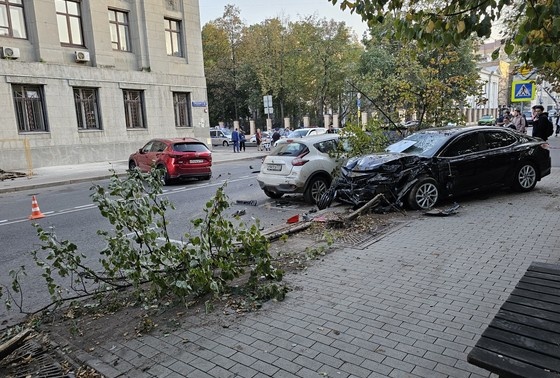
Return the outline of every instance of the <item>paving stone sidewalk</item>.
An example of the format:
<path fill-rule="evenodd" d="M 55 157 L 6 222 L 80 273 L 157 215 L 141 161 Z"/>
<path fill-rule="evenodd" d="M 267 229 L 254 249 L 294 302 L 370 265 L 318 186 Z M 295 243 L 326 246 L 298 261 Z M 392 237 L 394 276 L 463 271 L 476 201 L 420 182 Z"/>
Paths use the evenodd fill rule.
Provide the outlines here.
<path fill-rule="evenodd" d="M 298 289 L 289 293 L 285 302 L 267 303 L 261 311 L 238 318 L 225 328 L 219 324 L 206 325 L 203 318 L 188 320 L 177 330 L 167 335 L 154 334 L 120 344 L 112 342 L 97 346 L 92 353 L 83 352 L 79 357 L 108 377 L 425 377 L 490 377 L 490 373 L 467 363 L 467 354 L 532 261 L 560 263 L 560 232 L 556 229 L 560 223 L 560 169 L 553 169 L 553 174 L 539 183 L 533 192 L 522 194 L 504 192 L 490 195 L 488 199 L 478 199 L 462 202 L 458 215 L 446 217 L 420 217 L 409 221 L 368 245 L 347 246 L 314 263 L 305 272 L 287 275 L 286 280 Z"/>

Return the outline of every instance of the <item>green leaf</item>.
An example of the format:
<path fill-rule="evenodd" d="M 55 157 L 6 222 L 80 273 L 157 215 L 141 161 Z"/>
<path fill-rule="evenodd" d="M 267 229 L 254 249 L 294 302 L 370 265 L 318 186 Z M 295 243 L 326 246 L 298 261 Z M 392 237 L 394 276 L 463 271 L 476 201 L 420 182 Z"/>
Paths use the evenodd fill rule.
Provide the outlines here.
<path fill-rule="evenodd" d="M 504 52 L 509 55 L 511 55 L 514 50 L 514 47 L 512 43 L 511 42 L 507 42 L 504 48 Z"/>

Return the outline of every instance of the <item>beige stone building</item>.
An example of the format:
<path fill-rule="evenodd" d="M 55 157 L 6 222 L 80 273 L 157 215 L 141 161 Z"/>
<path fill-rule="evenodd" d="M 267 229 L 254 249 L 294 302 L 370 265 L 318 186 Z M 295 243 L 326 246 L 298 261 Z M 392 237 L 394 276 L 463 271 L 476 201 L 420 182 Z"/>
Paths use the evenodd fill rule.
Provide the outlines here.
<path fill-rule="evenodd" d="M 173 137 L 194 136 L 206 142 L 209 138 L 206 87 L 204 73 L 198 0 L 0 0 L 0 169 L 11 170 L 89 162 L 123 160 L 153 137 Z"/>

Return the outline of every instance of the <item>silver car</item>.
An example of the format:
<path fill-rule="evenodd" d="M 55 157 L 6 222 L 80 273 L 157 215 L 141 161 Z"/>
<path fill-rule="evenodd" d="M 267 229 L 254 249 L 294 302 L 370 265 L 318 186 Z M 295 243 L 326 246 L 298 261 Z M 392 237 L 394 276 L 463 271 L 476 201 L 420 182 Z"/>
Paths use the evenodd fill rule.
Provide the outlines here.
<path fill-rule="evenodd" d="M 227 132 L 229 131 L 222 129 L 220 130 L 210 130 L 210 134 L 212 143 L 212 146 L 218 146 L 220 145 L 226 147 L 232 144 L 231 136 L 231 132 Z"/>
<path fill-rule="evenodd" d="M 317 136 L 311 136 L 304 138 L 290 138 L 279 140 L 277 146 L 264 160 L 257 180 L 261 188 L 268 197 L 277 199 L 288 193 L 303 193 L 306 202 L 314 204 L 329 187 L 332 180 L 332 174 L 336 171 L 341 162 L 336 158 L 334 153 L 338 150 L 340 137 L 336 134 L 324 134 Z"/>

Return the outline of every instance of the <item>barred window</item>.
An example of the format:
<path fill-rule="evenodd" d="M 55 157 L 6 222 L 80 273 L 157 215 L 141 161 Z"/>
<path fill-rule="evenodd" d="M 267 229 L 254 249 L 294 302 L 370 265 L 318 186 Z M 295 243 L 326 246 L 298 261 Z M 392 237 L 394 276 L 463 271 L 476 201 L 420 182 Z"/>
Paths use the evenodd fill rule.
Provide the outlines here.
<path fill-rule="evenodd" d="M 127 128 L 146 128 L 145 121 L 144 110 L 143 91 L 139 90 L 123 90 L 124 98 L 126 125 Z"/>
<path fill-rule="evenodd" d="M 183 56 L 181 46 L 181 40 L 182 42 L 181 33 L 181 22 L 175 20 L 164 18 L 165 26 L 165 34 L 167 55 L 180 57 Z"/>
<path fill-rule="evenodd" d="M 80 0 L 55 0 L 59 38 L 62 44 L 83 46 L 82 22 L 81 17 L 80 4 Z"/>
<path fill-rule="evenodd" d="M 102 129 L 99 114 L 99 109 L 97 92 L 97 88 L 74 88 L 74 97 L 76 113 L 78 125 L 78 129 Z"/>
<path fill-rule="evenodd" d="M 27 38 L 24 14 L 23 1 L 21 0 L 0 0 L 0 36 L 25 39 Z"/>
<path fill-rule="evenodd" d="M 44 132 L 48 131 L 47 117 L 46 116 L 43 92 L 43 86 L 23 85 L 12 85 L 12 89 L 19 132 Z"/>
<path fill-rule="evenodd" d="M 109 21 L 111 37 L 112 45 L 113 50 L 127 51 L 131 51 L 130 46 L 129 32 L 128 13 L 121 11 L 109 9 Z"/>
<path fill-rule="evenodd" d="M 173 92 L 173 97 L 174 103 L 175 125 L 177 127 L 192 127 L 192 123 L 190 101 L 190 93 Z"/>

